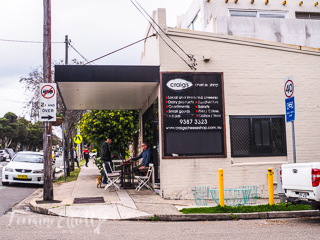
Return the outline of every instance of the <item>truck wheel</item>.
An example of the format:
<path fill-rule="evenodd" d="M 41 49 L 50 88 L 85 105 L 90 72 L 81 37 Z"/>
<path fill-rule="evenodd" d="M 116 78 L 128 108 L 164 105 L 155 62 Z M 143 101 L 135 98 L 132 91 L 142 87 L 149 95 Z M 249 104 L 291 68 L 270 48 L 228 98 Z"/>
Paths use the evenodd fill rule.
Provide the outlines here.
<path fill-rule="evenodd" d="M 9 182 L 2 182 L 3 187 L 4 186 L 8 186 L 9 184 Z"/>

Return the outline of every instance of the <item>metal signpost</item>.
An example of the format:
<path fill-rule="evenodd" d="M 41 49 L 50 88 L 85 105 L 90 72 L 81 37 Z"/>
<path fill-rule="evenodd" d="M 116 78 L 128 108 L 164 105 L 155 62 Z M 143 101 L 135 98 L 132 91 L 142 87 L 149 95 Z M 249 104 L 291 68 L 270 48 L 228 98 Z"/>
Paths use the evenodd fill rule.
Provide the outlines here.
<path fill-rule="evenodd" d="M 293 151 L 293 162 L 296 163 L 296 157 L 295 138 L 294 122 L 295 118 L 295 106 L 294 89 L 294 85 L 293 76 L 289 76 L 291 77 L 285 78 L 284 85 L 285 100 L 286 112 L 286 122 L 291 122 L 292 124 L 292 133 Z"/>

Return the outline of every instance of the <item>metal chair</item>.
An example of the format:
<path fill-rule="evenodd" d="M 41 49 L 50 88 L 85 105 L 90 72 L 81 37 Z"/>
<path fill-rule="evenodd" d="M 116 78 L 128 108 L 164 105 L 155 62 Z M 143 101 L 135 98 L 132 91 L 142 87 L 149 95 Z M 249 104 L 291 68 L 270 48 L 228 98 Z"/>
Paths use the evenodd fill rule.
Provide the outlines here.
<path fill-rule="evenodd" d="M 149 164 L 148 170 L 146 176 L 136 176 L 134 177 L 138 180 L 139 184 L 136 188 L 135 190 L 138 191 L 140 191 L 141 188 L 145 186 L 146 187 L 150 190 L 153 190 L 152 187 L 151 187 L 147 184 L 149 180 L 153 170 L 153 165 L 154 164 L 150 163 Z"/>
<path fill-rule="evenodd" d="M 107 179 L 107 184 L 104 189 L 106 190 L 111 186 L 113 185 L 114 186 L 116 190 L 119 190 L 120 189 L 118 185 L 117 186 L 116 181 L 118 181 L 121 175 L 121 173 L 108 173 L 106 170 L 104 164 L 103 166 Z M 109 166 L 110 168 L 110 164 L 108 161 Z"/>

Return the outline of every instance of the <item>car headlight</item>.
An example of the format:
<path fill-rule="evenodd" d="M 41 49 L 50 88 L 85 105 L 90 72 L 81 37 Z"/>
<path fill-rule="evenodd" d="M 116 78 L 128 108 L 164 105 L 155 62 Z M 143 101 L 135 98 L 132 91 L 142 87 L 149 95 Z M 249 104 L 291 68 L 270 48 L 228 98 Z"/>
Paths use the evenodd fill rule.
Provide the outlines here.
<path fill-rule="evenodd" d="M 42 169 L 38 169 L 40 170 L 34 170 L 33 173 L 43 173 L 45 171 Z"/>
<path fill-rule="evenodd" d="M 13 169 L 8 167 L 5 167 L 5 171 L 8 172 L 13 172 Z"/>

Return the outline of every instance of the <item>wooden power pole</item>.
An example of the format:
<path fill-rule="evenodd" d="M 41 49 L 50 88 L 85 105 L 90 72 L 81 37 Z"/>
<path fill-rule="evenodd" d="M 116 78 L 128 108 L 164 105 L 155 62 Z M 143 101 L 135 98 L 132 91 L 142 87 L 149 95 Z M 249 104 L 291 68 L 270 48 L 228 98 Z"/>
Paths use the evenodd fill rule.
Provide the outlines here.
<path fill-rule="evenodd" d="M 52 170 L 52 122 L 43 122 L 44 127 L 43 138 L 43 143 L 44 165 L 44 174 L 43 197 L 43 201 L 53 201 L 53 193 Z M 43 0 L 44 8 L 44 17 L 43 40 L 43 77 L 44 83 L 52 83 L 51 62 L 51 0 Z"/>

